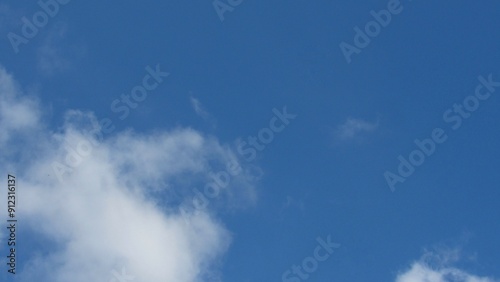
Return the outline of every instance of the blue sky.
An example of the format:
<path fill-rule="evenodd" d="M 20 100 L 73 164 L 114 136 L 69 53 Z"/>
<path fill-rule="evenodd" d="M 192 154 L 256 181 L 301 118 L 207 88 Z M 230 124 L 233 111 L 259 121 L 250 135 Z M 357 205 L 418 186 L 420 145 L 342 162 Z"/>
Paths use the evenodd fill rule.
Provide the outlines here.
<path fill-rule="evenodd" d="M 0 172 L 2 179 L 0 249 L 1 281 L 292 281 L 500 281 L 499 201 L 499 137 L 497 125 L 500 87 L 499 47 L 500 3 L 491 0 L 467 3 L 428 2 L 419 0 L 260 2 L 243 0 L 144 2 L 41 1 L 0 2 Z M 6 185 L 9 171 L 18 181 L 16 275 L 7 272 L 8 238 Z"/>

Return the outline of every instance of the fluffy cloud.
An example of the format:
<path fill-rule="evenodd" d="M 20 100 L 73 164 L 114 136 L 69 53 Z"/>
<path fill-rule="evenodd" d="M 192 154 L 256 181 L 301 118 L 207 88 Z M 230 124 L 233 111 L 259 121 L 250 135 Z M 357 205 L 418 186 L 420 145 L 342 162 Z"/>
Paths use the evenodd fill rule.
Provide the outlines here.
<path fill-rule="evenodd" d="M 120 281 L 117 275 L 126 274 L 135 277 L 133 281 L 176 281 L 180 282 L 217 281 L 217 267 L 231 240 L 230 233 L 215 217 L 212 209 L 197 210 L 192 203 L 192 186 L 205 183 L 227 163 L 239 165 L 238 158 L 229 147 L 218 142 L 216 138 L 204 135 L 191 129 L 180 128 L 171 131 L 139 134 L 132 131 L 116 132 L 111 136 L 100 139 L 88 132 L 98 123 L 92 114 L 68 110 L 63 126 L 57 131 L 49 131 L 40 118 L 41 107 L 36 100 L 22 96 L 13 79 L 4 69 L 0 69 L 0 146 L 1 152 L 0 171 L 13 171 L 22 184 L 19 194 L 18 220 L 28 228 L 29 238 L 37 238 L 34 244 L 41 248 L 30 251 L 30 257 L 22 264 L 26 266 L 18 275 L 20 281 L 51 281 L 55 282 Z M 253 179 L 242 169 L 212 202 L 253 199 Z M 53 164 L 59 164 L 66 168 L 61 178 L 56 176 Z M 79 160 L 72 159 L 74 152 L 79 152 Z"/>
<path fill-rule="evenodd" d="M 398 275 L 395 282 L 471 282 L 498 282 L 499 280 L 493 278 L 476 276 L 465 271 L 452 266 L 453 263 L 459 260 L 459 252 L 455 250 L 455 251 L 443 253 L 426 253 L 420 260 L 413 263 L 410 268 Z"/>
<path fill-rule="evenodd" d="M 461 270 L 454 268 L 449 268 L 433 269 L 426 265 L 417 262 L 413 264 L 411 268 L 406 272 L 398 276 L 396 282 L 462 282 L 492 282 L 499 281 L 492 278 L 482 277 L 476 276 Z"/>

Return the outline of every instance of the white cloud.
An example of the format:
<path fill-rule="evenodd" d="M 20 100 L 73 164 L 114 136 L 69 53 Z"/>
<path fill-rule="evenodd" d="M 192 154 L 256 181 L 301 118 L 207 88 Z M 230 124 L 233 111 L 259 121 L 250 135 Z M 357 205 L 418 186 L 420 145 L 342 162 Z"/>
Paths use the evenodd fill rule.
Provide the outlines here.
<path fill-rule="evenodd" d="M 398 275 L 395 282 L 496 282 L 500 281 L 494 278 L 486 277 L 482 277 L 472 274 L 452 266 L 456 262 L 461 258 L 458 250 L 450 250 L 452 251 L 434 253 L 428 252 L 419 260 L 412 263 L 408 269 Z"/>
<path fill-rule="evenodd" d="M 18 87 L 10 75 L 4 69 L 0 67 L 0 147 L 16 135 L 23 132 L 25 133 L 35 129 L 39 119 L 39 111 L 36 99 L 29 97 L 22 97 Z"/>
<path fill-rule="evenodd" d="M 433 269 L 426 265 L 418 262 L 414 263 L 408 271 L 402 274 L 397 277 L 396 282 L 492 282 L 499 281 L 492 278 L 476 276 L 456 268 L 447 268 Z"/>
<path fill-rule="evenodd" d="M 73 67 L 72 61 L 77 60 L 82 57 L 85 52 L 84 44 L 79 44 L 69 43 L 67 37 L 68 26 L 59 22 L 53 25 L 48 31 L 46 36 L 42 39 L 41 44 L 37 49 L 37 68 L 44 76 L 51 76 L 59 72 L 67 71 Z M 61 46 L 66 46 L 63 48 L 59 47 Z"/>
<path fill-rule="evenodd" d="M 216 122 L 213 116 L 205 110 L 203 106 L 199 100 L 193 97 L 190 97 L 190 101 L 193 108 L 196 114 L 206 121 L 210 123 L 213 126 L 211 127 L 215 127 L 216 123 Z"/>
<path fill-rule="evenodd" d="M 117 132 L 110 137 L 99 140 L 89 135 L 87 131 L 96 121 L 92 114 L 75 111 L 68 111 L 62 129 L 57 132 L 46 130 L 39 114 L 41 107 L 35 100 L 23 97 L 9 74 L 0 68 L 0 129 L 2 133 L 0 171 L 13 171 L 21 184 L 18 219 L 28 230 L 31 238 L 36 237 L 43 241 L 41 249 L 47 244 L 51 245 L 49 251 L 31 250 L 26 267 L 17 274 L 20 281 L 49 281 L 54 282 L 113 281 L 113 273 L 120 273 L 123 268 L 138 281 L 165 281 L 188 282 L 204 281 L 206 277 L 217 277 L 217 269 L 221 258 L 229 246 L 231 239 L 230 233 L 215 217 L 211 210 L 196 210 L 190 205 L 192 185 L 207 182 L 212 171 L 216 171 L 228 161 L 239 161 L 229 147 L 221 144 L 213 137 L 209 137 L 191 129 L 180 128 L 172 131 L 149 134 L 139 134 L 132 131 Z M 52 165 L 56 162 L 66 165 L 68 151 L 76 150 L 79 144 L 93 144 L 90 153 L 64 175 L 64 183 L 55 177 Z M 245 191 L 253 190 L 253 184 L 243 172 L 225 188 L 228 195 L 240 195 L 238 188 L 243 187 Z M 186 197 L 184 215 L 179 212 L 179 205 L 170 204 L 170 199 L 162 196 L 174 194 Z M 15 154 L 21 152 L 30 158 L 18 158 Z M 25 145 L 21 147 L 14 144 L 19 139 Z M 219 196 L 214 202 L 232 197 Z M 177 189 L 176 193 L 167 193 L 169 189 Z M 0 259 L 0 264 L 5 265 L 5 259 Z M 246 197 L 246 191 L 239 199 Z"/>
<path fill-rule="evenodd" d="M 282 213 L 287 209 L 294 208 L 300 210 L 302 214 L 304 213 L 305 209 L 305 205 L 303 201 L 304 200 L 298 199 L 298 200 L 293 198 L 293 197 L 288 195 L 285 202 L 282 206 L 281 210 L 279 211 Z"/>
<path fill-rule="evenodd" d="M 374 123 L 368 122 L 361 119 L 348 118 L 345 123 L 339 125 L 335 133 L 337 138 L 344 140 L 351 139 L 357 136 L 362 133 L 366 133 L 375 131 L 378 127 L 378 121 Z"/>

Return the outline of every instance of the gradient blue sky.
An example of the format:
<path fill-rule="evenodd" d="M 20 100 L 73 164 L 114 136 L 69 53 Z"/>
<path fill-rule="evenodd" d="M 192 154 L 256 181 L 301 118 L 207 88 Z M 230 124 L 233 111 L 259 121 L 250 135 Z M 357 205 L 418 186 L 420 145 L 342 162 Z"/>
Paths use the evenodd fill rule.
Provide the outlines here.
<path fill-rule="evenodd" d="M 96 119 L 109 118 L 117 128 L 104 139 L 118 138 L 127 129 L 146 137 L 161 132 L 190 128 L 230 149 L 243 165 L 261 169 L 264 175 L 257 181 L 244 185 L 249 191 L 233 197 L 216 198 L 206 213 L 228 233 L 231 244 L 206 260 L 219 278 L 194 277 L 184 281 L 282 281 L 282 273 L 311 256 L 317 244 L 316 238 L 329 236 L 341 246 L 311 274 L 309 281 L 426 281 L 402 278 L 404 274 L 420 276 L 411 272 L 412 267 L 422 266 L 426 272 L 446 273 L 447 268 L 462 272 L 463 277 L 489 277 L 491 282 L 500 279 L 499 175 L 500 156 L 498 123 L 500 100 L 498 87 L 456 130 L 442 117 L 445 112 L 475 93 L 479 75 L 500 82 L 499 48 L 500 4 L 492 0 L 469 2 L 401 1 L 402 10 L 348 64 L 339 46 L 342 41 L 352 45 L 356 26 L 362 28 L 374 18 L 369 11 L 386 9 L 389 1 L 244 1 L 220 20 L 211 1 L 86 2 L 72 0 L 61 8 L 39 32 L 15 53 L 8 39 L 9 32 L 21 33 L 23 15 L 30 19 L 40 8 L 36 1 L 0 2 L 0 63 L 25 96 L 34 97 L 41 115 L 37 130 L 49 135 L 62 130 L 65 114 L 70 109 L 94 112 Z M 13 279 L 2 262 L 1 281 L 30 281 L 37 271 L 21 270 L 37 256 L 47 256 L 65 247 L 64 243 L 26 223 L 19 235 L 19 274 Z M 383 176 L 387 170 L 397 174 L 399 154 L 407 158 L 416 147 L 414 140 L 430 138 L 435 128 L 442 128 L 448 137 L 404 183 L 398 183 L 393 193 Z M 123 121 L 110 107 L 112 102 L 141 82 L 148 66 L 157 66 L 171 74 Z M 238 153 L 237 144 L 268 126 L 274 108 L 281 110 L 286 106 L 288 112 L 297 116 L 249 163 Z M 8 168 L 14 168 L 20 180 L 36 182 L 36 177 L 21 169 L 31 165 L 4 152 L 20 150 L 23 143 L 2 144 L 1 174 L 6 175 Z M 177 207 L 171 194 L 192 197 L 192 192 L 175 192 L 177 185 L 189 186 L 189 178 L 179 174 L 169 186 L 172 190 L 155 194 L 144 192 L 145 202 L 166 198 L 155 207 L 166 212 Z M 5 233 L 1 234 L 1 257 L 6 253 Z M 44 273 L 46 281 L 63 281 L 56 278 Z M 4 115 L 1 130 L 10 130 Z M 438 281 L 467 281 L 448 277 Z M 241 189 L 234 182 L 234 195 Z M 0 206 L 4 211 L 6 202 L 2 199 Z"/>

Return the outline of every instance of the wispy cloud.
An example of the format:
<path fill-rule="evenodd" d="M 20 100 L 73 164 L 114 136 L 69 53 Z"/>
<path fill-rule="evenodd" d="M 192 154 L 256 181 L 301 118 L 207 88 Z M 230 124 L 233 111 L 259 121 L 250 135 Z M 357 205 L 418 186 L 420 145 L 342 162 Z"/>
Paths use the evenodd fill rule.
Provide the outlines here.
<path fill-rule="evenodd" d="M 25 133 L 29 132 L 38 126 L 38 121 L 40 117 L 40 109 L 37 107 L 38 103 L 36 99 L 32 97 L 22 96 L 19 87 L 15 82 L 10 74 L 0 67 L 0 147 L 13 138 L 13 135 Z"/>
<path fill-rule="evenodd" d="M 48 32 L 46 36 L 42 39 L 41 44 L 37 49 L 37 67 L 40 72 L 41 73 L 46 76 L 51 76 L 57 73 L 65 71 L 73 67 L 73 62 L 83 56 L 84 48 L 82 44 L 72 44 L 68 42 L 67 35 L 68 27 L 66 24 L 58 22 L 54 24 Z M 60 46 L 65 46 L 64 48 Z"/>
<path fill-rule="evenodd" d="M 288 195 L 286 198 L 285 202 L 283 204 L 281 209 L 281 213 L 288 209 L 293 208 L 300 210 L 300 211 L 304 216 L 305 206 L 303 200 L 298 199 L 300 200 L 295 199 L 291 196 Z"/>
<path fill-rule="evenodd" d="M 214 117 L 209 113 L 207 112 L 201 102 L 197 99 L 191 96 L 190 99 L 191 104 L 196 114 L 206 121 L 209 122 L 214 128 L 216 125 L 216 121 Z"/>
<path fill-rule="evenodd" d="M 229 159 L 235 160 L 229 145 L 220 144 L 214 136 L 207 136 L 194 130 L 184 128 L 151 134 L 139 134 L 132 131 L 115 132 L 111 138 L 99 139 L 89 133 L 88 126 L 97 123 L 93 114 L 75 110 L 67 112 L 64 124 L 60 130 L 49 129 L 40 117 L 43 108 L 37 100 L 23 96 L 13 79 L 4 69 L 0 68 L 0 128 L 2 135 L 0 146 L 0 171 L 12 171 L 23 182 L 22 197 L 18 214 L 28 235 L 39 237 L 40 245 L 27 254 L 28 259 L 23 270 L 16 275 L 20 281 L 82 282 L 91 281 L 113 281 L 113 275 L 123 269 L 138 281 L 170 281 L 189 282 L 202 281 L 204 277 L 217 275 L 219 259 L 227 249 L 231 240 L 230 234 L 222 224 L 215 218 L 211 209 L 202 210 L 184 209 L 183 215 L 179 211 L 183 198 L 177 205 L 168 199 L 170 193 L 151 195 L 158 192 L 157 185 L 164 185 L 158 190 L 177 189 L 180 195 L 192 188 L 192 179 L 199 181 L 210 178 L 210 174 Z M 55 162 L 62 162 L 66 169 L 63 183 L 55 177 L 53 167 Z M 75 150 L 86 154 L 84 160 L 75 167 L 73 158 Z M 245 185 L 253 188 L 252 183 L 245 182 L 246 176 L 242 175 L 234 185 Z M 240 189 L 233 189 L 231 193 L 238 194 Z M 0 264 L 5 265 L 5 257 L 0 259 Z M 50 250 L 45 248 L 46 244 L 51 244 Z M 191 195 L 184 200 L 192 200 Z"/>
<path fill-rule="evenodd" d="M 338 126 L 335 132 L 336 138 L 342 140 L 346 140 L 354 138 L 364 133 L 369 133 L 374 131 L 379 127 L 379 122 L 370 122 L 362 120 L 363 119 L 348 118 L 345 122 Z"/>

